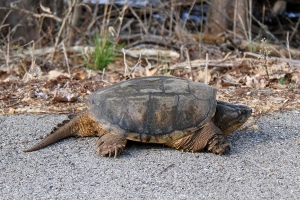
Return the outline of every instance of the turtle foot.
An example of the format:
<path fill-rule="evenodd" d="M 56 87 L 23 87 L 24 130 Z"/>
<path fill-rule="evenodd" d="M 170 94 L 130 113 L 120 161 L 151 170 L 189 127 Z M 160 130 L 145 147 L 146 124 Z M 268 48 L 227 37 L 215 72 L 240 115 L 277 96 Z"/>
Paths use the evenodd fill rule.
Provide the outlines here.
<path fill-rule="evenodd" d="M 229 144 L 226 141 L 222 135 L 216 135 L 216 136 L 212 138 L 208 144 L 207 150 L 215 154 L 219 155 L 223 155 L 227 153 L 229 153 L 230 149 L 231 149 Z"/>
<path fill-rule="evenodd" d="M 123 137 L 116 135 L 109 134 L 105 134 L 98 139 L 96 143 L 96 146 L 98 150 L 98 154 L 99 156 L 112 157 L 112 156 L 115 158 L 121 154 L 125 147 L 128 140 Z"/>

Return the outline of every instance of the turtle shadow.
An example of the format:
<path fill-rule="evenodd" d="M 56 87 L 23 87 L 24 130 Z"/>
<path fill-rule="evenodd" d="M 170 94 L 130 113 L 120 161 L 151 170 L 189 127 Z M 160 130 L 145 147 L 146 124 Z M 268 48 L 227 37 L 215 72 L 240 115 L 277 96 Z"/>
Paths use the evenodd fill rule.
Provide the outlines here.
<path fill-rule="evenodd" d="M 226 137 L 226 141 L 230 144 L 231 148 L 231 151 L 226 155 L 231 155 L 242 154 L 246 151 L 249 151 L 254 149 L 261 144 L 273 140 L 271 136 L 268 134 L 261 131 L 245 130 L 241 130 L 243 131 L 237 131 L 233 133 Z M 161 151 L 179 151 L 163 144 L 147 143 L 138 142 L 129 140 L 127 143 L 125 150 L 122 154 L 122 155 L 127 156 L 129 156 L 137 152 L 146 150 Z M 194 152 L 197 153 L 212 153 L 210 152 L 202 151 L 200 152 Z"/>
<path fill-rule="evenodd" d="M 297 141 L 300 141 L 299 136 L 298 117 L 294 120 L 290 120 L 288 114 L 286 120 L 283 114 L 278 116 L 274 115 L 268 116 L 255 120 L 254 125 L 245 129 L 233 132 L 226 137 L 226 141 L 230 144 L 231 150 L 228 155 L 243 155 L 246 153 L 254 152 L 263 151 L 269 148 L 276 148 L 276 146 L 281 145 L 285 142 L 289 140 L 295 140 L 295 145 L 297 145 Z M 142 150 L 147 150 L 151 149 L 155 151 L 178 151 L 170 147 L 161 144 L 143 143 L 131 141 L 128 141 L 125 154 Z"/>
<path fill-rule="evenodd" d="M 284 142 L 293 138 L 297 138 L 297 136 L 295 132 L 292 127 L 286 127 L 278 128 L 275 130 L 271 127 L 267 129 L 252 130 L 248 129 L 248 130 L 237 131 L 227 136 L 226 140 L 230 144 L 231 148 L 230 155 L 232 155 L 243 154 L 247 152 L 260 151 L 261 148 L 271 148 L 276 145 L 280 143 L 281 144 Z"/>
<path fill-rule="evenodd" d="M 171 148 L 163 144 L 149 143 L 144 143 L 140 142 L 132 141 L 129 140 L 127 143 L 126 148 L 128 151 L 132 151 L 147 150 L 151 149 L 152 150 L 176 150 Z"/>

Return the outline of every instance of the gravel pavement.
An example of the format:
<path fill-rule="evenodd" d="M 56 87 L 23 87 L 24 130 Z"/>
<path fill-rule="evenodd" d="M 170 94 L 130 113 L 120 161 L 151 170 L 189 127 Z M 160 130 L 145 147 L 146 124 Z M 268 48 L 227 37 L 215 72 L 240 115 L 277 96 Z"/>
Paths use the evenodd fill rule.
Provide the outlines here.
<path fill-rule="evenodd" d="M 130 143 L 121 156 L 117 159 L 106 158 L 97 156 L 94 146 L 96 138 L 72 138 L 64 140 L 41 150 L 29 153 L 23 153 L 22 150 L 34 144 L 44 137 L 51 129 L 56 124 L 67 118 L 65 115 L 14 115 L 0 116 L 0 199 L 154 199 L 290 199 L 300 199 L 300 110 L 286 113 L 279 113 L 258 119 L 254 122 L 258 127 L 236 132 L 226 138 L 231 145 L 231 152 L 224 156 L 217 156 L 211 153 L 188 153 L 182 152 L 158 145 Z"/>

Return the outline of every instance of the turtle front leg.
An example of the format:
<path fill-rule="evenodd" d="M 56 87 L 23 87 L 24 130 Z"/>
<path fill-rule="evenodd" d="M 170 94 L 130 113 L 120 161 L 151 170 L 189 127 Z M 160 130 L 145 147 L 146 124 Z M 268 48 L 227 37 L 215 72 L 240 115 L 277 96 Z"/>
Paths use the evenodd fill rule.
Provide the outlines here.
<path fill-rule="evenodd" d="M 127 139 L 123 136 L 111 134 L 105 134 L 98 139 L 96 143 L 96 148 L 98 148 L 98 154 L 101 156 L 107 156 L 109 157 L 114 156 L 115 159 L 124 149 L 126 145 L 127 141 Z"/>
<path fill-rule="evenodd" d="M 192 134 L 179 139 L 174 141 L 172 141 L 166 144 L 167 145 L 176 149 L 192 152 L 205 151 L 209 151 L 214 153 L 218 155 L 222 155 L 227 153 L 230 151 L 230 147 L 223 136 L 221 130 L 212 122 L 214 121 L 210 121 L 208 124 L 201 129 Z"/>
<path fill-rule="evenodd" d="M 218 155 L 222 155 L 228 153 L 230 150 L 231 149 L 229 145 L 226 141 L 224 137 L 221 135 L 215 135 L 208 143 L 206 147 L 207 150 L 213 153 Z"/>

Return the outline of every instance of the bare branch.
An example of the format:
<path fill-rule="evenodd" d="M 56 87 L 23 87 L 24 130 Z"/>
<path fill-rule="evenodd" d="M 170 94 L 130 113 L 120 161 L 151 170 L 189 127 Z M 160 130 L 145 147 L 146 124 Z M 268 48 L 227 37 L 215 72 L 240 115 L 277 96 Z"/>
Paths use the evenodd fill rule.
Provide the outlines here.
<path fill-rule="evenodd" d="M 0 7 L 0 10 L 9 10 L 18 11 L 25 14 L 31 15 L 37 18 L 45 18 L 43 17 L 51 18 L 59 22 L 63 22 L 61 21 L 63 20 L 58 17 L 54 15 L 45 13 L 38 14 L 24 9 L 20 9 L 15 7 L 9 7 L 11 8 L 5 7 Z"/>

